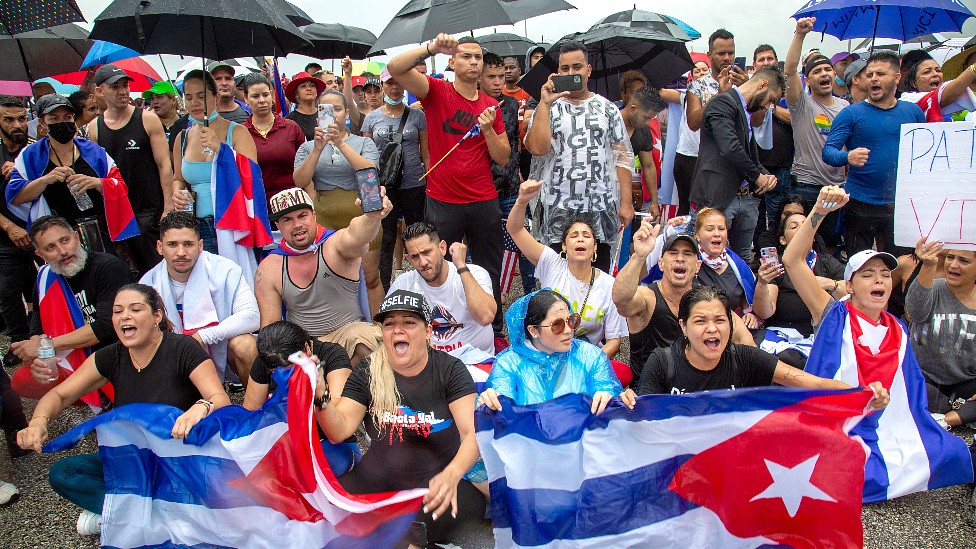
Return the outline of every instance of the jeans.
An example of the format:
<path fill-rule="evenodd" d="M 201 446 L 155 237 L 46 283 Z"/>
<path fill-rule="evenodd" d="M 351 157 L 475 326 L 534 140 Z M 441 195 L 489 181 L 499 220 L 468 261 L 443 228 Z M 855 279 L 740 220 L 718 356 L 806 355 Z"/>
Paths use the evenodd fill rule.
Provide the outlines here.
<path fill-rule="evenodd" d="M 843 231 L 842 223 L 843 217 L 839 209 L 828 214 L 823 220 L 818 228 L 817 233 L 823 240 L 828 248 L 835 248 L 840 243 L 840 235 Z M 814 204 L 819 196 L 822 186 L 817 184 L 812 184 L 802 183 L 797 181 L 794 176 L 792 183 L 792 192 L 802 197 L 807 204 L 808 209 Z"/>
<path fill-rule="evenodd" d="M 772 170 L 772 174 L 777 177 L 777 186 L 763 194 L 765 200 L 766 214 L 766 227 L 771 230 L 776 230 L 778 227 L 779 220 L 776 216 L 783 199 L 788 195 L 793 193 L 792 189 L 790 168 L 778 168 Z"/>
<path fill-rule="evenodd" d="M 348 472 L 361 461 L 362 457 L 361 450 L 356 442 L 345 442 L 334 444 L 324 438 L 320 443 L 326 458 L 333 472 L 337 477 L 343 475 Z"/>
<path fill-rule="evenodd" d="M 500 333 L 502 325 L 502 310 L 500 290 L 500 278 L 503 252 L 502 233 L 503 228 L 500 205 L 497 199 L 465 204 L 453 204 L 439 201 L 427 196 L 425 216 L 427 220 L 437 228 L 439 235 L 449 247 L 452 243 L 459 242 L 466 236 L 468 249 L 473 263 L 485 269 L 488 273 L 492 282 L 494 298 L 496 302 L 496 314 L 493 324 L 496 333 Z"/>
<path fill-rule="evenodd" d="M 673 173 L 678 194 L 678 201 L 677 216 L 687 215 L 690 210 L 690 194 L 694 179 L 694 174 L 697 161 L 697 156 L 687 156 L 680 154 L 675 154 Z"/>
<path fill-rule="evenodd" d="M 140 233 L 140 235 L 123 240 L 120 247 L 125 247 L 132 262 L 140 277 L 150 270 L 163 259 L 156 251 L 156 245 L 159 238 L 159 225 L 160 213 L 149 213 L 139 214 L 136 218 Z"/>
<path fill-rule="evenodd" d="M 204 250 L 213 254 L 218 254 L 217 239 L 214 216 L 206 216 L 208 217 L 198 218 L 200 233 L 200 237 L 203 241 Z"/>
<path fill-rule="evenodd" d="M 101 514 L 106 490 L 102 461 L 97 453 L 69 456 L 54 462 L 49 469 L 49 483 L 54 491 L 59 495 L 70 502 L 92 513 Z"/>
<path fill-rule="evenodd" d="M 0 315 L 6 327 L 6 332 L 11 341 L 20 341 L 29 338 L 29 325 L 24 300 L 25 295 L 29 300 L 36 278 L 37 271 L 31 253 L 9 246 L 0 247 Z"/>
<path fill-rule="evenodd" d="M 752 259 L 753 237 L 759 216 L 759 205 L 760 199 L 750 194 L 734 196 L 729 204 L 723 211 L 728 224 L 728 233 L 730 248 L 748 264 Z"/>
<path fill-rule="evenodd" d="M 387 188 L 387 195 L 393 205 L 393 210 L 382 221 L 382 238 L 380 252 L 379 274 L 384 291 L 389 291 L 392 275 L 393 256 L 397 240 L 397 225 L 401 214 L 407 226 L 424 220 L 424 214 L 426 198 L 426 185 L 407 189 L 394 189 Z"/>
<path fill-rule="evenodd" d="M 876 205 L 863 202 L 852 198 L 845 207 L 846 237 L 845 248 L 849 257 L 860 251 L 871 249 L 875 244 L 875 240 L 879 237 L 883 240 L 883 244 L 878 244 L 878 249 L 897 256 L 910 253 L 912 249 L 894 246 L 894 204 Z"/>
<path fill-rule="evenodd" d="M 27 427 L 27 423 L 20 398 L 14 392 L 11 388 L 11 379 L 5 370 L 0 366 L 0 427 L 4 432 L 8 445 L 14 446 L 16 442 L 16 432 Z"/>
<path fill-rule="evenodd" d="M 519 253 L 519 269 L 524 292 L 527 294 L 535 289 L 536 281 L 534 276 L 535 266 L 526 258 L 524 254 Z M 503 222 L 507 224 L 507 219 L 518 197 L 517 194 L 509 197 L 499 198 L 499 202 L 502 212 Z M 503 232 L 507 230 L 503 225 Z"/>

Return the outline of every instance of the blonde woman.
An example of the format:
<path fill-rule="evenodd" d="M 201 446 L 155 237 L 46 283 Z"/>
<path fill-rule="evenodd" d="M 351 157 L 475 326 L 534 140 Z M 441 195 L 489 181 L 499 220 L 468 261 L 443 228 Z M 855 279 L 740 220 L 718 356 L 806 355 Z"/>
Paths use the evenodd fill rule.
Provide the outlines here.
<path fill-rule="evenodd" d="M 349 493 L 371 493 L 429 487 L 423 509 L 406 540 L 413 548 L 448 540 L 456 526 L 467 521 L 481 521 L 485 510 L 485 498 L 472 483 L 462 479 L 480 457 L 474 430 L 475 385 L 464 364 L 446 353 L 429 348 L 432 312 L 421 294 L 399 289 L 385 298 L 374 320 L 382 325 L 383 346 L 362 361 L 349 377 L 340 396 L 331 403 L 324 381 L 316 388 L 317 421 L 331 442 L 340 442 L 352 435 L 363 421 L 373 442 L 359 464 L 338 480 Z"/>

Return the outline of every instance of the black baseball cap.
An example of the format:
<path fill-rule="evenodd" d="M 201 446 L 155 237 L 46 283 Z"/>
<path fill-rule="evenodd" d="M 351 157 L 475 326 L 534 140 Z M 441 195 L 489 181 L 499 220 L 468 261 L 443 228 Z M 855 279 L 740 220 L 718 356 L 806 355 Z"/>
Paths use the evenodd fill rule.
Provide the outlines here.
<path fill-rule="evenodd" d="M 58 108 L 65 107 L 74 112 L 74 110 L 71 104 L 66 97 L 56 93 L 52 93 L 43 96 L 37 100 L 35 107 L 36 112 L 38 116 L 42 116 L 52 112 Z"/>
<path fill-rule="evenodd" d="M 98 68 L 93 76 L 92 82 L 97 86 L 103 84 L 113 84 L 121 79 L 125 78 L 131 80 L 133 79 L 126 74 L 123 70 L 116 66 L 111 64 L 106 64 Z"/>
<path fill-rule="evenodd" d="M 697 252 L 699 248 L 698 242 L 690 235 L 683 233 L 677 233 L 670 236 L 665 242 L 662 249 L 662 252 L 666 252 L 672 248 L 678 241 L 684 241 L 690 244 L 693 250 Z"/>
<path fill-rule="evenodd" d="M 386 296 L 382 302 L 379 311 L 372 319 L 376 322 L 382 322 L 388 313 L 400 311 L 414 313 L 423 319 L 426 324 L 432 323 L 432 311 L 422 294 L 401 289 L 393 292 Z"/>

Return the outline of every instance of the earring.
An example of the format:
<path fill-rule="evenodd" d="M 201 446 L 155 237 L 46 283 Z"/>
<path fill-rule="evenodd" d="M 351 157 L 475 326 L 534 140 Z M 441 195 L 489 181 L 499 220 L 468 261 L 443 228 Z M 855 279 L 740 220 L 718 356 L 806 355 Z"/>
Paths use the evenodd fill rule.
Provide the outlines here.
<path fill-rule="evenodd" d="M 564 249 L 563 251 L 561 251 L 559 255 L 561 259 L 565 260 L 567 259 L 566 252 Z"/>
<path fill-rule="evenodd" d="M 592 260 L 591 262 L 594 263 L 597 261 L 598 257 L 596 250 L 595 249 Z"/>
<path fill-rule="evenodd" d="M 159 322 L 155 323 L 155 327 L 158 331 L 159 327 L 159 323 L 157 323 Z"/>

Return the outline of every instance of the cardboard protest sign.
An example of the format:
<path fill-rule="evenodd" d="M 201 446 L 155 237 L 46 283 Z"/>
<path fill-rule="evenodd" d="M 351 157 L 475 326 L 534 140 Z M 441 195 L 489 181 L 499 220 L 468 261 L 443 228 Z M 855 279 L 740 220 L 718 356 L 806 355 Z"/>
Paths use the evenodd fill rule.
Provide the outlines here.
<path fill-rule="evenodd" d="M 898 164 L 895 210 L 895 245 L 914 248 L 920 237 L 942 241 L 947 248 L 976 250 L 976 125 L 967 122 L 907 124 L 902 126 Z"/>

